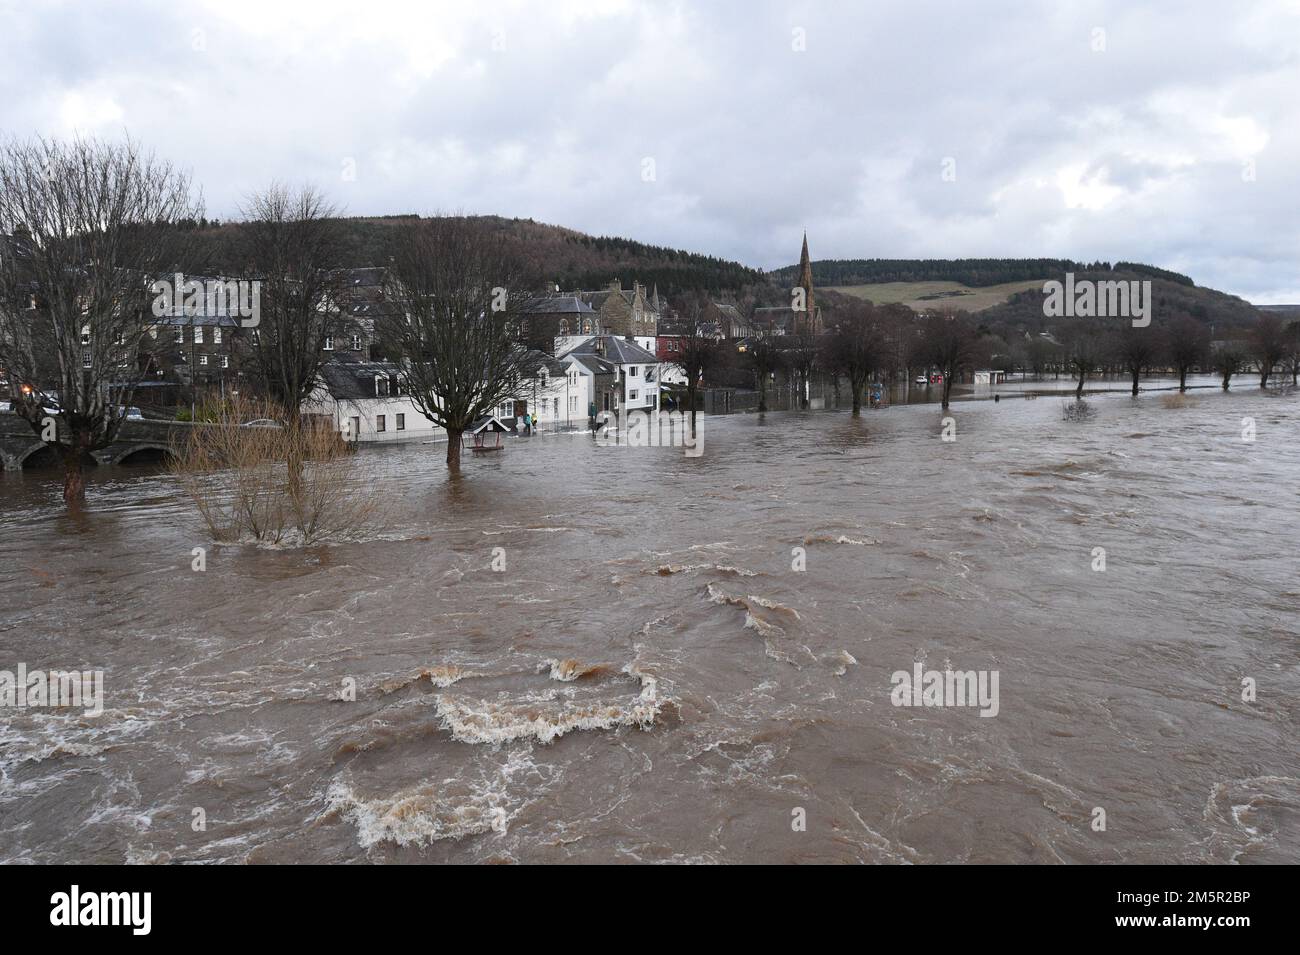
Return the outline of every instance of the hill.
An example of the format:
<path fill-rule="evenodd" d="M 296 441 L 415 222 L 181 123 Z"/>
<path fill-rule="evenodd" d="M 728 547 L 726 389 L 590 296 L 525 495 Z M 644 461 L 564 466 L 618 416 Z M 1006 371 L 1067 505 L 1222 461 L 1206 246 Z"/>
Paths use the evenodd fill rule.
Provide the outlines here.
<path fill-rule="evenodd" d="M 1070 272 L 1101 271 L 1121 271 L 1139 274 L 1144 278 L 1157 279 L 1193 286 L 1194 282 L 1187 276 L 1139 263 L 1117 262 L 1112 265 L 1106 262 L 1085 263 L 1066 259 L 1048 259 L 979 258 L 975 259 L 875 259 L 819 260 L 811 262 L 815 286 L 838 287 L 886 283 L 949 282 L 976 288 L 1019 282 L 1033 281 Z M 770 273 L 781 283 L 795 283 L 798 278 L 798 265 L 791 265 Z"/>
<path fill-rule="evenodd" d="M 617 277 L 627 288 L 634 279 L 651 289 L 657 285 L 662 295 L 674 295 L 704 289 L 713 293 L 736 292 L 747 287 L 769 284 L 765 273 L 733 261 L 616 237 L 592 236 L 570 229 L 526 219 L 512 219 L 495 216 L 469 217 L 485 229 L 503 236 L 529 265 L 538 282 L 553 282 L 565 289 L 600 289 Z M 354 268 L 382 265 L 389 260 L 391 243 L 399 227 L 419 218 L 414 215 L 346 218 L 337 219 L 340 229 L 339 268 Z M 205 270 L 235 274 L 240 270 L 237 251 L 241 226 L 234 222 L 196 230 Z"/>

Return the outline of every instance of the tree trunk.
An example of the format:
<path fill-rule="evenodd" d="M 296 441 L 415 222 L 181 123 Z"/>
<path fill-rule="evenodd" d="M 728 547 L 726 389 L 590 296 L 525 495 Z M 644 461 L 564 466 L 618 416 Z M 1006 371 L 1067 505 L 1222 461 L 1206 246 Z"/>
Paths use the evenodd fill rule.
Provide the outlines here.
<path fill-rule="evenodd" d="M 1222 388 L 1225 392 L 1229 390 L 1229 383 L 1231 374 L 1225 372 L 1223 379 Z"/>
<path fill-rule="evenodd" d="M 1079 382 L 1076 389 L 1076 400 L 1081 400 L 1083 395 L 1084 386 L 1086 377 L 1083 371 L 1080 369 Z"/>
<path fill-rule="evenodd" d="M 852 395 L 852 416 L 859 417 L 861 412 L 861 392 L 855 388 Z"/>
<path fill-rule="evenodd" d="M 446 464 L 449 469 L 454 470 L 459 470 L 461 459 L 461 443 L 463 434 L 463 430 L 455 430 L 447 428 L 448 442 L 446 457 Z"/>
<path fill-rule="evenodd" d="M 1267 383 L 1271 370 L 1272 369 L 1264 369 L 1261 371 L 1260 388 L 1262 389 L 1267 387 Z"/>
<path fill-rule="evenodd" d="M 80 507 L 85 502 L 85 478 L 80 446 L 75 443 L 63 452 L 64 466 L 64 475 L 63 498 L 66 505 L 70 507 Z"/>
<path fill-rule="evenodd" d="M 696 392 L 695 388 L 688 388 L 687 394 L 687 398 L 689 405 L 691 428 L 693 434 L 696 428 Z"/>
<path fill-rule="evenodd" d="M 952 375 L 945 373 L 942 388 L 942 393 L 941 408 L 945 411 L 949 409 L 950 398 L 950 394 L 952 383 Z"/>
<path fill-rule="evenodd" d="M 1132 370 L 1132 394 L 1135 398 L 1139 393 L 1139 384 L 1140 370 Z"/>
<path fill-rule="evenodd" d="M 1186 389 L 1186 379 L 1187 369 L 1184 367 L 1180 369 L 1180 385 L 1179 389 L 1180 393 L 1185 393 Z"/>

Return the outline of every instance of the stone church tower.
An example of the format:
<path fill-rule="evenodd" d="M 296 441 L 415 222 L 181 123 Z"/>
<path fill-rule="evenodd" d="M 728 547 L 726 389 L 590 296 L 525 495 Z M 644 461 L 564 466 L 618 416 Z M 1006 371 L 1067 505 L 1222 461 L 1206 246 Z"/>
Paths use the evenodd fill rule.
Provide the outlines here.
<path fill-rule="evenodd" d="M 796 332 L 808 331 L 814 334 L 820 331 L 820 323 L 815 301 L 811 264 L 808 247 L 807 236 L 805 230 L 800 261 L 800 268 L 798 286 L 804 290 L 806 311 L 802 316 L 802 321 L 796 315 Z"/>

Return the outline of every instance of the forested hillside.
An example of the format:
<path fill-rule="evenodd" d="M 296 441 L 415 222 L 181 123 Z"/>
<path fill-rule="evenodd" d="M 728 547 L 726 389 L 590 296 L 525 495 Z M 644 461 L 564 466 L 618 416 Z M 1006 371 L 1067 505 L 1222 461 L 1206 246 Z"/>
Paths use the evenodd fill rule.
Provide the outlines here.
<path fill-rule="evenodd" d="M 1195 283 L 1187 276 L 1150 266 L 1118 261 L 1113 266 L 1106 262 L 1085 263 L 1062 259 L 977 258 L 973 259 L 871 259 L 821 260 L 812 262 L 814 284 L 823 287 L 899 282 L 950 281 L 973 287 L 983 287 L 1013 282 L 1058 277 L 1066 272 L 1104 271 L 1113 270 L 1139 274 L 1145 278 L 1160 279 L 1190 286 Z M 790 265 L 772 273 L 780 283 L 794 283 L 798 277 L 798 265 Z"/>
<path fill-rule="evenodd" d="M 565 289 L 599 289 L 617 277 L 626 288 L 635 280 L 652 289 L 656 284 L 664 296 L 702 289 L 718 295 L 768 283 L 763 272 L 720 258 L 613 237 L 591 236 L 566 228 L 523 219 L 481 216 L 472 218 L 488 230 L 502 234 L 517 250 L 538 282 L 553 282 Z M 412 216 L 341 218 L 339 267 L 360 267 L 382 265 L 388 261 L 390 244 L 399 227 L 418 217 Z M 200 259 L 209 271 L 234 274 L 240 271 L 239 243 L 240 227 L 236 222 L 196 229 L 196 235 L 203 247 Z"/>

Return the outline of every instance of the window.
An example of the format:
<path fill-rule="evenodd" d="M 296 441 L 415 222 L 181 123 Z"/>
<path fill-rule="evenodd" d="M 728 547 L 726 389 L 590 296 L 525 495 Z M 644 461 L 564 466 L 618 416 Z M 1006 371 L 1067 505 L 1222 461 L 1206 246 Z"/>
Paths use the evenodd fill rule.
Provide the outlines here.
<path fill-rule="evenodd" d="M 223 334 L 220 327 L 214 327 L 213 332 L 213 344 L 222 344 L 223 338 Z"/>
<path fill-rule="evenodd" d="M 396 430 L 401 431 L 405 430 L 405 417 L 404 413 L 398 413 L 396 416 Z"/>
<path fill-rule="evenodd" d="M 81 333 L 81 346 L 87 346 L 90 344 L 90 335 L 88 326 L 83 326 Z"/>
<path fill-rule="evenodd" d="M 175 344 L 184 344 L 184 331 L 183 327 L 177 327 L 175 331 Z"/>
<path fill-rule="evenodd" d="M 388 397 L 390 393 L 390 383 L 388 377 L 376 376 L 375 381 L 375 389 L 376 397 Z"/>
<path fill-rule="evenodd" d="M 229 369 L 229 356 L 221 356 L 221 369 Z"/>
<path fill-rule="evenodd" d="M 202 344 L 204 340 L 204 335 L 202 327 L 196 326 L 194 329 L 194 334 L 193 339 L 195 344 Z"/>
<path fill-rule="evenodd" d="M 87 350 L 83 351 L 82 358 L 83 368 L 92 368 L 92 356 L 91 351 Z"/>
<path fill-rule="evenodd" d="M 260 333 L 258 330 L 254 329 L 252 333 L 252 341 L 254 345 L 260 345 Z"/>
<path fill-rule="evenodd" d="M 381 414 L 376 416 L 376 432 L 383 433 L 386 431 L 386 416 Z"/>
<path fill-rule="evenodd" d="M 199 365 L 204 366 L 208 366 L 208 355 L 204 354 L 199 356 Z"/>
<path fill-rule="evenodd" d="M 629 377 L 636 377 L 638 373 L 638 370 L 636 366 L 629 366 Z"/>
<path fill-rule="evenodd" d="M 559 415 L 559 401 L 558 397 L 553 398 L 553 417 L 558 419 Z"/>
<path fill-rule="evenodd" d="M 324 342 L 323 350 L 327 351 L 331 351 L 334 349 L 333 338 L 332 336 L 326 336 Z"/>
<path fill-rule="evenodd" d="M 633 390 L 629 392 L 629 401 L 636 401 L 638 398 L 638 391 Z"/>
<path fill-rule="evenodd" d="M 361 351 L 361 338 L 358 334 L 351 337 L 351 349 L 354 351 Z"/>

